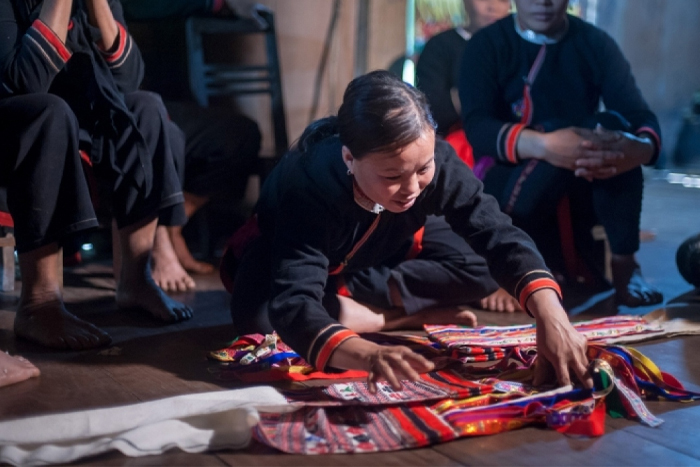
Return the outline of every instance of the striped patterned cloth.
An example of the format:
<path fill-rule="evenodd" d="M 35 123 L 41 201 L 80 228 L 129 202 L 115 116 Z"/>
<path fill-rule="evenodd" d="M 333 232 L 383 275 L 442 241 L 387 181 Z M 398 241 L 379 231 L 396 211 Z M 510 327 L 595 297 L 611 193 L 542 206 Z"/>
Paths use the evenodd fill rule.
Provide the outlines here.
<path fill-rule="evenodd" d="M 424 325 L 430 339 L 444 348 L 451 349 L 458 349 L 462 353 L 471 355 L 489 353 L 505 352 L 507 348 L 513 347 L 534 346 L 536 342 L 536 330 L 534 324 L 509 326 L 480 326 L 475 328 L 453 325 L 448 326 L 438 325 Z M 572 323 L 574 327 L 591 342 L 602 343 L 623 336 L 645 334 L 661 334 L 665 331 L 659 323 L 650 323 L 641 316 L 630 316 L 622 315 Z"/>
<path fill-rule="evenodd" d="M 673 376 L 662 371 L 650 360 L 633 348 L 605 343 L 621 336 L 665 334 L 662 328 L 639 317 L 619 316 L 575 323 L 576 328 L 589 339 L 588 357 L 593 364 L 594 390 L 579 388 L 535 388 L 531 386 L 536 355 L 534 326 L 486 327 L 426 326 L 430 340 L 414 336 L 367 336 L 380 343 L 407 345 L 434 361 L 440 361 L 442 369 L 422 376 L 418 382 L 404 382 L 403 391 L 395 391 L 388 384 L 380 383 L 376 394 L 370 393 L 365 382 L 349 382 L 282 393 L 298 409 L 291 413 L 261 413 L 261 421 L 254 429 L 254 436 L 262 443 L 288 453 L 308 454 L 362 453 L 417 448 L 468 436 L 491 435 L 531 425 L 549 428 L 568 435 L 583 436 L 600 436 L 604 434 L 606 412 L 627 417 L 654 428 L 664 422 L 650 412 L 643 399 L 665 399 L 671 401 L 692 401 L 700 399 L 700 394 L 686 390 Z"/>

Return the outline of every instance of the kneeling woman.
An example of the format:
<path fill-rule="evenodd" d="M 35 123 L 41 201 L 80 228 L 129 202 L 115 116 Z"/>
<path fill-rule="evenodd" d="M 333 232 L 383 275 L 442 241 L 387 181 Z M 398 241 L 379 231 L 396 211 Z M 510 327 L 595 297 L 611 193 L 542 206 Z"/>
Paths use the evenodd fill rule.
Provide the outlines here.
<path fill-rule="evenodd" d="M 369 384 L 386 379 L 398 390 L 400 378 L 416 380 L 419 372 L 432 370 L 432 364 L 403 346 L 381 346 L 361 338 L 359 332 L 415 327 L 424 323 L 476 325 L 474 314 L 459 307 L 489 295 L 497 287 L 496 282 L 520 300 L 521 307 L 537 319 L 539 354 L 554 365 L 560 384 L 570 383 L 569 368 L 588 386 L 592 383 L 586 371 L 585 339 L 575 331 L 560 303 L 559 289 L 530 238 L 501 213 L 495 200 L 482 192 L 482 185 L 446 144 L 435 140 L 435 126 L 423 94 L 387 72 L 377 71 L 357 78 L 349 84 L 337 116 L 316 121 L 307 128 L 294 148 L 285 156 L 265 182 L 253 219 L 233 237 L 222 264 L 222 277 L 232 293 L 231 312 L 237 334 L 277 332 L 283 341 L 318 368 L 356 369 L 369 371 Z"/>

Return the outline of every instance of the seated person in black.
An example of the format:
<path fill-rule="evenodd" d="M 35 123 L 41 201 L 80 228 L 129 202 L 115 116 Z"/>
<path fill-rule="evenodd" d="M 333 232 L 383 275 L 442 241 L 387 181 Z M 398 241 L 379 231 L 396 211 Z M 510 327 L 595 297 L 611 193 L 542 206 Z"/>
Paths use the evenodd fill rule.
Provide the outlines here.
<path fill-rule="evenodd" d="M 459 64 L 465 45 L 473 33 L 507 15 L 511 7 L 510 0 L 463 0 L 466 14 L 466 24 L 440 33 L 429 39 L 420 55 L 416 69 L 416 85 L 426 96 L 429 102 L 432 114 L 437 124 L 437 134 L 444 138 L 453 132 L 463 132 L 459 112 L 460 107 L 457 95 L 457 88 L 459 76 Z M 497 311 L 522 311 L 517 301 L 504 290 L 500 288 L 493 293 L 482 299 L 480 304 L 483 309 Z M 463 148 L 470 152 L 466 156 L 458 153 L 467 163 L 471 158 L 471 151 L 466 140 L 460 139 Z"/>
<path fill-rule="evenodd" d="M 464 25 L 437 34 L 427 41 L 419 57 L 416 67 L 416 85 L 427 97 L 434 117 L 437 124 L 437 134 L 443 137 L 455 130 L 462 130 L 459 99 L 457 94 L 459 81 L 460 63 L 464 49 L 469 39 L 479 30 L 506 16 L 511 10 L 511 0 L 463 0 L 466 16 L 466 21 Z"/>
<path fill-rule="evenodd" d="M 127 20 L 132 23 L 135 37 L 143 31 L 150 43 L 142 49 L 146 66 L 145 87 L 163 95 L 169 117 L 183 130 L 186 143 L 183 160 L 175 160 L 183 186 L 185 212 L 188 219 L 213 200 L 225 200 L 230 203 L 243 200 L 248 179 L 255 170 L 261 142 L 261 135 L 256 123 L 228 106 L 202 108 L 191 100 L 186 83 L 186 51 L 184 45 L 184 29 L 181 21 L 173 21 L 193 14 L 242 17 L 254 20 L 262 27 L 266 26 L 263 18 L 258 14 L 262 6 L 248 0 L 121 0 Z M 194 289 L 196 285 L 189 273 L 206 274 L 213 272 L 214 268 L 210 263 L 196 259 L 191 252 L 182 233 L 183 226 L 158 226 L 153 255 L 152 267 L 154 280 L 164 291 L 183 291 Z"/>
<path fill-rule="evenodd" d="M 480 31 L 466 44 L 461 66 L 460 91 L 463 124 L 477 159 L 476 168 L 489 169 L 484 179 L 485 191 L 496 196 L 503 211 L 511 216 L 515 224 L 530 234 L 552 268 L 561 272 L 561 254 L 553 250 L 560 244 L 555 224 L 557 204 L 565 195 L 591 210 L 605 229 L 612 252 L 613 283 L 618 303 L 629 306 L 653 305 L 663 301 L 662 294 L 643 279 L 635 254 L 639 248 L 639 227 L 643 188 L 642 165 L 654 165 L 660 150 L 659 124 L 636 85 L 628 63 L 612 38 L 596 27 L 566 13 L 568 0 L 552 0 L 546 3 L 533 0 L 515 0 L 517 12 Z M 599 114 L 601 101 L 607 111 Z"/>
<path fill-rule="evenodd" d="M 431 370 L 432 364 L 405 347 L 376 345 L 356 333 L 395 329 L 420 328 L 424 323 L 476 325 L 475 314 L 461 306 L 486 295 L 493 278 L 519 300 L 521 307 L 537 319 L 539 354 L 543 362 L 553 362 L 560 384 L 571 382 L 570 370 L 590 388 L 592 382 L 586 370 L 586 340 L 574 330 L 560 302 L 560 290 L 530 238 L 501 213 L 495 200 L 482 192 L 482 185 L 446 142 L 435 139 L 435 125 L 423 94 L 387 71 L 377 71 L 356 78 L 348 85 L 338 115 L 314 122 L 304 131 L 296 147 L 287 153 L 265 181 L 253 218 L 233 236 L 221 265 L 222 279 L 232 293 L 231 312 L 236 334 L 277 332 L 282 339 L 319 370 L 330 368 L 368 370 L 370 388 L 380 379 L 386 379 L 398 390 L 400 378 L 415 380 L 420 372 Z M 466 243 L 486 259 L 472 264 L 473 254 L 463 254 Z"/>
<path fill-rule="evenodd" d="M 120 5 L 116 0 L 67 1 L 63 0 L 0 0 L 0 20 L 4 26 L 0 44 L 0 139 L 4 142 L 0 161 L 0 185 L 6 187 L 9 210 L 13 218 L 22 282 L 22 292 L 13 328 L 18 336 L 55 348 L 85 349 L 110 343 L 109 335 L 72 314 L 65 309 L 59 285 L 59 247 L 66 236 L 98 225 L 81 159 L 81 151 L 104 189 L 99 202 L 109 204 L 114 219 L 116 306 L 141 310 L 163 321 L 172 322 L 192 317 L 190 308 L 167 297 L 151 278 L 149 263 L 157 221 L 170 225 L 184 221 L 182 192 L 173 161 L 173 152 L 184 150 L 173 137 L 174 125 L 169 121 L 159 96 L 137 90 L 144 70 L 139 51 L 125 28 Z"/>

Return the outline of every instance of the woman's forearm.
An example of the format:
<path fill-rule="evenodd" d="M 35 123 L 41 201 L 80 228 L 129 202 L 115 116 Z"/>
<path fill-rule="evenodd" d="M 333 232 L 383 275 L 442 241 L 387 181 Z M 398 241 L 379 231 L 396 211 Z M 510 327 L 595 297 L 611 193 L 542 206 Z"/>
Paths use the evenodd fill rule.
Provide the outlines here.
<path fill-rule="evenodd" d="M 102 35 L 102 38 L 98 45 L 101 49 L 106 51 L 112 48 L 118 36 L 119 30 L 107 0 L 87 0 L 87 4 L 89 20 L 92 25 L 99 28 Z"/>
<path fill-rule="evenodd" d="M 518 159 L 543 159 L 546 153 L 546 150 L 544 138 L 544 134 L 527 128 L 520 133 L 516 147 L 516 151 Z"/>
<path fill-rule="evenodd" d="M 68 26 L 72 9 L 72 0 L 44 0 L 39 16 L 39 19 L 51 29 L 61 41 L 65 43 L 67 35 Z"/>

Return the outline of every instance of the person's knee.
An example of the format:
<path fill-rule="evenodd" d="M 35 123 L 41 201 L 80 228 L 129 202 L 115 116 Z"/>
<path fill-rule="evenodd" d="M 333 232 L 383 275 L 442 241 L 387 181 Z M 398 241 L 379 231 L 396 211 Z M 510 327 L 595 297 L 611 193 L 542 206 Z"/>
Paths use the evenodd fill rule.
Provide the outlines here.
<path fill-rule="evenodd" d="M 40 123 L 40 137 L 45 138 L 59 138 L 63 139 L 73 136 L 77 136 L 77 132 L 78 126 L 77 119 L 73 111 L 65 100 L 53 94 L 33 94 L 26 102 L 26 107 L 35 117 L 36 121 Z"/>
<path fill-rule="evenodd" d="M 148 91 L 137 91 L 125 95 L 125 102 L 130 111 L 136 116 L 138 121 L 153 121 L 153 119 L 167 118 L 167 111 L 160 95 L 156 93 Z"/>

